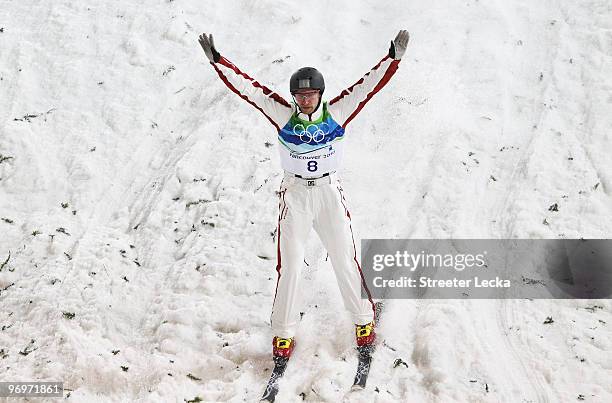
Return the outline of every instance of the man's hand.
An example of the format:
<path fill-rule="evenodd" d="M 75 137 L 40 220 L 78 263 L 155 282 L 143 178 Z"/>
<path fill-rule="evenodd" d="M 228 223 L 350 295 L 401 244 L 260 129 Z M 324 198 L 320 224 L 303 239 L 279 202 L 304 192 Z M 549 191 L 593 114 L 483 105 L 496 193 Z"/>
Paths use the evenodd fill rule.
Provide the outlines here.
<path fill-rule="evenodd" d="M 206 33 L 202 33 L 199 37 L 199 42 L 203 49 L 207 57 L 210 61 L 214 63 L 219 61 L 220 57 L 219 52 L 215 48 L 212 34 L 208 35 Z"/>
<path fill-rule="evenodd" d="M 408 31 L 404 30 L 400 30 L 395 39 L 391 41 L 391 45 L 389 51 L 389 56 L 396 60 L 400 60 L 403 56 L 406 50 L 409 40 L 409 35 Z"/>

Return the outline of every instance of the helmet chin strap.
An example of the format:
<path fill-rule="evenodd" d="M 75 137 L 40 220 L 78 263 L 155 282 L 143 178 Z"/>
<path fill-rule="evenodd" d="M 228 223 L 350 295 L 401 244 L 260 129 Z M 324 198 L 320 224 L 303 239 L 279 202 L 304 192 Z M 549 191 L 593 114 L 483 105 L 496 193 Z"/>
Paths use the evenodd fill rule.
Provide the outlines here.
<path fill-rule="evenodd" d="M 318 101 L 317 105 L 313 111 L 313 112 L 317 111 L 320 105 L 321 105 L 322 99 L 322 94 L 320 94 L 319 97 L 319 103 Z"/>
<path fill-rule="evenodd" d="M 319 100 L 316 106 L 310 114 L 306 114 L 308 115 L 312 115 L 312 113 L 316 112 L 320 106 L 322 101 L 322 97 L 320 94 L 319 99 Z M 299 104 L 295 98 L 296 97 L 292 94 L 294 101 L 298 108 L 301 114 L 306 112 L 303 112 Z"/>

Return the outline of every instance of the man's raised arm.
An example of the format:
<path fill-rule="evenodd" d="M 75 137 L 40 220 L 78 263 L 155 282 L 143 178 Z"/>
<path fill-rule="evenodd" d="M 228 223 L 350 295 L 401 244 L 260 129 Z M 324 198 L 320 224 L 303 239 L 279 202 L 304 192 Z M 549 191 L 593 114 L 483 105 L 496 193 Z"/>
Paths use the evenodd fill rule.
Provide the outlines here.
<path fill-rule="evenodd" d="M 329 110 L 344 129 L 348 124 L 359 112 L 368 101 L 383 87 L 384 87 L 397 70 L 401 59 L 405 52 L 409 39 L 409 33 L 405 30 L 401 30 L 391 44 L 388 54 L 375 66 L 358 81 L 348 88 L 342 91 L 340 95 L 333 99 L 329 103 Z"/>
<path fill-rule="evenodd" d="M 279 130 L 289 119 L 292 113 L 292 107 L 283 97 L 264 86 L 243 72 L 231 62 L 220 54 L 215 47 L 212 34 L 208 35 L 204 32 L 199 38 L 199 42 L 205 54 L 223 82 L 231 90 L 264 114 L 269 121 Z"/>

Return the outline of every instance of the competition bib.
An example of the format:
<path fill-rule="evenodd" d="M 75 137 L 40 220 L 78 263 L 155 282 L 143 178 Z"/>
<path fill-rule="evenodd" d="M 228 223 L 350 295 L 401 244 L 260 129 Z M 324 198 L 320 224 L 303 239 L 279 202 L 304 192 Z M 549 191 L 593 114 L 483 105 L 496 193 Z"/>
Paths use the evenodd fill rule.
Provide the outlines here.
<path fill-rule="evenodd" d="M 342 159 L 343 149 L 344 129 L 337 123 L 333 119 L 327 110 L 327 103 L 324 103 L 322 116 L 314 121 L 305 121 L 300 119 L 294 114 L 289 121 L 279 132 L 279 149 L 282 168 L 286 171 L 306 177 L 317 177 L 329 172 L 338 170 Z"/>

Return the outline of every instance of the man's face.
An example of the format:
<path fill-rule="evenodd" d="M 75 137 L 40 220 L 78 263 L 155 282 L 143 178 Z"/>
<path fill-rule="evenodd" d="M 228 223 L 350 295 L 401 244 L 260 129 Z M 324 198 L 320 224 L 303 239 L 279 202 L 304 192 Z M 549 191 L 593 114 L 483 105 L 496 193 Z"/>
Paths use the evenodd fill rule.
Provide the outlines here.
<path fill-rule="evenodd" d="M 305 89 L 296 91 L 293 95 L 302 113 L 309 114 L 313 112 L 318 104 L 320 99 L 320 95 L 319 90 Z"/>

